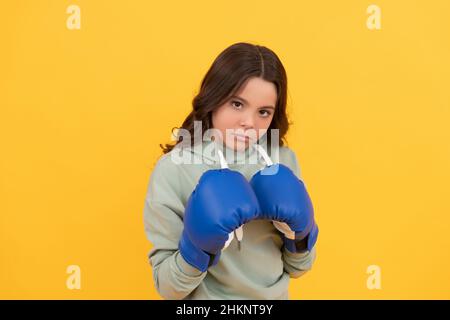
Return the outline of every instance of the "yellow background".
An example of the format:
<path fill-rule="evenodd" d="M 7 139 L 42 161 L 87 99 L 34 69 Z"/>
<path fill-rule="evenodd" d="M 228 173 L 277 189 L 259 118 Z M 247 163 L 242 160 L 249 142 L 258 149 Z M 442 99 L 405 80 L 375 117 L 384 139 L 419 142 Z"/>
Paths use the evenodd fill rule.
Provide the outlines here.
<path fill-rule="evenodd" d="M 217 55 L 232 43 L 245 41 L 267 46 L 278 54 L 287 70 L 289 82 L 289 116 L 295 124 L 289 129 L 288 142 L 297 155 L 315 207 L 320 233 L 317 259 L 312 272 L 290 282 L 290 294 L 292 299 L 365 299 L 450 298 L 450 93 L 450 1 L 440 1 L 101 1 L 12 0 L 3 2 L 0 17 L 0 180 L 0 298 L 79 299 L 160 299 L 154 288 L 147 254 L 152 246 L 145 237 L 142 213 L 148 178 L 160 152 L 159 143 L 169 141 L 171 128 L 180 124 L 188 113 L 202 78 Z M 66 267 L 73 264 L 81 267 L 81 290 L 66 289 Z M 81 30 L 68 30 L 66 8 L 72 3 L 81 7 Z M 368 30 L 366 8 L 372 3 L 381 7 L 381 30 Z M 378 265 L 381 269 L 381 290 L 369 290 L 366 285 L 368 265 Z"/>

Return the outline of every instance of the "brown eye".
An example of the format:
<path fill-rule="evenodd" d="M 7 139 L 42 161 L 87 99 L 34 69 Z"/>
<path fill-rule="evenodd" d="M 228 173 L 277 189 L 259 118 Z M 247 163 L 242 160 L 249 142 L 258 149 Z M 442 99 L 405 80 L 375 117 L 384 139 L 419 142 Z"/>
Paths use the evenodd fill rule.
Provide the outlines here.
<path fill-rule="evenodd" d="M 241 109 L 242 105 L 242 103 L 238 101 L 232 101 L 231 103 L 233 107 L 237 109 Z"/>
<path fill-rule="evenodd" d="M 271 113 L 269 111 L 265 110 L 261 110 L 260 113 L 263 117 L 267 117 L 271 115 Z"/>

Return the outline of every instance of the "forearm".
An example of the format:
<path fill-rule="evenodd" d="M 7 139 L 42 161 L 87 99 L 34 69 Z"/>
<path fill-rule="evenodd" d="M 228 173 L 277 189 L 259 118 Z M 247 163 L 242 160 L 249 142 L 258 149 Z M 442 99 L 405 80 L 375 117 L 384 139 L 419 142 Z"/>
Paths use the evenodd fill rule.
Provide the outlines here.
<path fill-rule="evenodd" d="M 314 246 L 311 251 L 307 251 L 303 253 L 293 253 L 288 250 L 283 246 L 282 258 L 285 271 L 289 274 L 291 278 L 298 278 L 311 269 L 314 262 L 316 258 L 316 247 Z"/>
<path fill-rule="evenodd" d="M 164 299 L 175 300 L 183 299 L 193 291 L 203 280 L 206 275 L 206 272 L 202 272 L 188 264 L 177 250 L 172 254 L 165 257 L 163 261 L 153 267 L 153 276 L 156 288 L 159 293 Z M 159 254 L 165 254 L 160 252 Z"/>

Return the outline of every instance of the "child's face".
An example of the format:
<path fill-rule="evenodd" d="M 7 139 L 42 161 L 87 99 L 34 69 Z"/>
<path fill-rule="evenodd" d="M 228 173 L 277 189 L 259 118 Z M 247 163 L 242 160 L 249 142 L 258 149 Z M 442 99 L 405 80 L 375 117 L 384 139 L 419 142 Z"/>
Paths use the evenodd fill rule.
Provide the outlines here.
<path fill-rule="evenodd" d="M 277 100 L 277 95 L 276 86 L 272 83 L 257 77 L 252 77 L 245 82 L 235 96 L 228 100 L 221 106 L 212 112 L 212 127 L 221 131 L 225 143 L 228 148 L 241 151 L 247 148 L 266 132 L 269 127 L 273 117 Z"/>

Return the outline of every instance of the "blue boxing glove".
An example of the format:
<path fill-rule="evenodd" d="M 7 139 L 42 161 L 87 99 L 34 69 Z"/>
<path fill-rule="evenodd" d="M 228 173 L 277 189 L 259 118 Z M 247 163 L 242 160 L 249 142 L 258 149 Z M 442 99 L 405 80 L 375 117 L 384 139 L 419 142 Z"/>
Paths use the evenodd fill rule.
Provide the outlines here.
<path fill-rule="evenodd" d="M 269 165 L 262 170 L 256 173 L 252 178 L 250 183 L 258 199 L 261 209 L 260 218 L 273 220 L 275 227 L 283 233 L 283 241 L 287 250 L 294 253 L 299 253 L 311 251 L 317 240 L 318 234 L 318 227 L 314 218 L 314 209 L 309 195 L 303 182 L 286 166 L 282 164 L 272 164 L 269 159 Z"/>
<path fill-rule="evenodd" d="M 258 217 L 259 211 L 259 204 L 251 186 L 241 173 L 226 168 L 206 171 L 200 178 L 196 187 L 188 199 L 184 216 L 184 229 L 179 244 L 180 253 L 189 264 L 204 272 L 210 267 L 217 264 L 222 250 L 233 232 L 245 223 Z"/>

